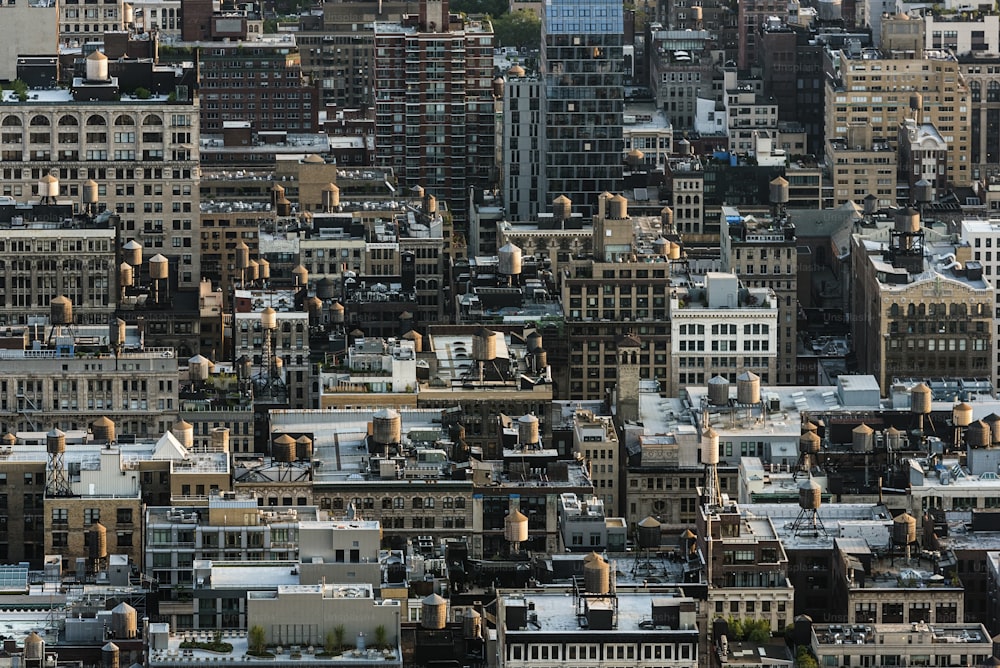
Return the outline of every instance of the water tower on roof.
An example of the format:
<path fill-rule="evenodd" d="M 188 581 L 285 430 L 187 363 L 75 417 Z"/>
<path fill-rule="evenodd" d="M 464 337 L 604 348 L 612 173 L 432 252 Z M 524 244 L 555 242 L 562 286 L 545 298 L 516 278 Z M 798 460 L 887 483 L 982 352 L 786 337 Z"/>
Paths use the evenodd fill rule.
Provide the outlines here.
<path fill-rule="evenodd" d="M 46 450 L 48 457 L 46 472 L 46 494 L 52 497 L 71 496 L 72 492 L 67 473 L 64 456 L 66 449 L 66 434 L 58 429 L 52 429 L 46 436 Z"/>
<path fill-rule="evenodd" d="M 792 526 L 793 534 L 797 536 L 802 535 L 818 536 L 827 534 L 825 527 L 819 514 L 819 509 L 822 502 L 822 487 L 810 478 L 798 484 L 798 498 L 800 510 L 797 517 Z"/>

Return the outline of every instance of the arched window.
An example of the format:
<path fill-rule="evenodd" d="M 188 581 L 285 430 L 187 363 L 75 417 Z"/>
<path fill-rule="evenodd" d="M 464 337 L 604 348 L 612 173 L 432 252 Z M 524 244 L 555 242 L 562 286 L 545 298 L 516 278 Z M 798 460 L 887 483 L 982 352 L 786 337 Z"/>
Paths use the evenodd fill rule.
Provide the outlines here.
<path fill-rule="evenodd" d="M 145 126 L 163 126 L 163 121 L 161 117 L 157 115 L 153 114 L 145 117 L 142 124 Z"/>
<path fill-rule="evenodd" d="M 42 115 L 36 115 L 32 117 L 29 124 L 34 127 L 47 127 L 51 125 L 50 119 L 46 116 Z"/>
<path fill-rule="evenodd" d="M 96 114 L 92 114 L 94 115 L 89 116 L 86 123 L 89 126 L 106 126 L 107 122 L 105 118 Z"/>
<path fill-rule="evenodd" d="M 79 126 L 79 122 L 77 118 L 71 115 L 64 115 L 59 119 L 58 124 L 61 127 L 74 127 Z"/>
<path fill-rule="evenodd" d="M 22 127 L 22 122 L 20 118 L 16 116 L 7 116 L 0 124 L 4 127 Z"/>
<path fill-rule="evenodd" d="M 129 115 L 119 115 L 115 120 L 115 126 L 133 126 L 136 124 L 134 118 Z"/>

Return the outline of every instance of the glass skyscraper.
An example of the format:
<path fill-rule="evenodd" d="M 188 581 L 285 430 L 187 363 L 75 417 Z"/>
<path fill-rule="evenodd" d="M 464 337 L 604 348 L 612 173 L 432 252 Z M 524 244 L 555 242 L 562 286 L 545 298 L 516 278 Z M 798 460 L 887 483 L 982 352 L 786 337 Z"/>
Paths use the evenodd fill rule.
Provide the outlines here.
<path fill-rule="evenodd" d="M 572 200 L 574 209 L 588 215 L 596 212 L 598 195 L 604 191 L 619 192 L 622 187 L 624 78 L 623 55 L 623 12 L 621 0 L 545 0 L 542 15 L 541 67 L 544 83 L 543 92 L 544 171 L 546 202 L 564 194 Z"/>

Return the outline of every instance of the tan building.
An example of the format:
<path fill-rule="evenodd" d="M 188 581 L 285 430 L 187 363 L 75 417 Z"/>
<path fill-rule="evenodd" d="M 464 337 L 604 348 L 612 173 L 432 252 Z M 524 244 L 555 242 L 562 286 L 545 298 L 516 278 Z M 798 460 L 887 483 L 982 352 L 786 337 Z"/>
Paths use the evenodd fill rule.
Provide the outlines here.
<path fill-rule="evenodd" d="M 18 78 L 16 68 L 18 55 L 39 54 L 55 54 L 59 41 L 59 6 L 55 3 L 7 2 L 0 4 L 0 81 L 13 81 Z"/>
<path fill-rule="evenodd" d="M 959 650 L 967 665 L 987 665 L 994 655 L 993 643 L 987 629 L 981 624 L 939 622 L 934 624 L 882 623 L 852 628 L 842 625 L 813 625 L 811 632 L 811 648 L 820 665 L 858 666 L 873 665 L 891 656 L 902 665 L 951 665 L 955 660 L 955 652 Z"/>
<path fill-rule="evenodd" d="M 916 114 L 918 122 L 934 125 L 948 146 L 947 182 L 965 187 L 971 180 L 970 139 L 970 92 L 958 62 L 952 53 L 946 50 L 925 50 L 919 54 L 893 53 L 887 50 L 867 49 L 857 52 L 843 49 L 827 53 L 826 137 L 833 139 L 845 138 L 852 123 L 871 124 L 872 137 L 885 138 L 895 137 L 902 122 Z"/>
<path fill-rule="evenodd" d="M 883 225 L 871 232 L 852 235 L 852 334 L 861 372 L 875 375 L 882 392 L 886 393 L 893 377 L 971 377 L 992 375 L 993 323 L 995 292 L 991 282 L 984 276 L 982 263 L 972 260 L 972 250 L 968 242 L 953 244 L 950 238 L 938 240 L 935 231 L 922 228 L 918 212 L 912 209 L 897 209 L 893 226 Z"/>
<path fill-rule="evenodd" d="M 66 3 L 59 5 L 59 19 L 60 23 L 58 38 L 60 43 L 68 47 L 78 47 L 91 42 L 101 42 L 104 38 L 104 33 L 123 30 L 127 27 L 126 20 L 126 9 L 127 3 L 122 0 L 111 0 L 99 6 L 81 5 Z"/>
<path fill-rule="evenodd" d="M 199 241 L 199 181 L 198 100 L 168 101 L 167 96 L 154 96 L 148 100 L 117 97 L 117 79 L 106 75 L 107 59 L 87 61 L 99 83 L 77 78 L 72 90 L 43 91 L 22 102 L 11 92 L 4 92 L 4 112 L 0 120 L 0 178 L 16 199 L 49 195 L 82 202 L 86 182 L 97 182 L 98 201 L 121 216 L 121 236 L 139 240 L 149 256 L 160 253 L 172 260 L 171 271 L 180 287 L 196 287 L 201 278 Z M 59 182 L 45 184 L 46 193 L 39 193 L 39 183 L 51 173 Z"/>
<path fill-rule="evenodd" d="M 0 496 L 0 521 L 4 528 L 0 551 L 11 561 L 26 561 L 39 568 L 44 555 L 61 555 L 64 570 L 75 570 L 76 559 L 106 558 L 114 554 L 128 555 L 133 564 L 142 564 L 142 507 L 144 502 L 169 502 L 175 475 L 179 484 L 229 490 L 228 455 L 191 453 L 169 433 L 156 440 L 108 443 L 107 437 L 115 438 L 116 424 L 103 421 L 94 424 L 96 439 L 83 430 L 39 432 L 20 432 L 0 448 L 4 492 Z M 103 555 L 90 554 L 95 532 L 105 533 Z M 64 447 L 62 455 L 54 458 L 50 452 L 52 443 Z M 87 567 L 91 572 L 97 565 L 90 561 Z"/>
<path fill-rule="evenodd" d="M 861 204 L 869 194 L 878 198 L 878 208 L 889 207 L 896 203 L 897 155 L 889 143 L 888 137 L 895 137 L 896 133 L 879 137 L 874 137 L 872 125 L 867 120 L 848 123 L 843 132 L 835 136 L 827 136 L 826 147 L 826 160 L 832 176 L 833 206 L 838 207 L 848 202 Z"/>
<path fill-rule="evenodd" d="M 619 507 L 620 492 L 619 481 L 622 475 L 621 456 L 618 436 L 611 418 L 597 415 L 590 411 L 576 410 L 573 416 L 573 453 L 586 463 L 592 480 L 596 496 L 604 503 L 604 509 L 606 517 L 616 517 L 622 513 Z"/>
<path fill-rule="evenodd" d="M 178 362 L 173 349 L 145 349 L 139 346 L 134 328 L 126 330 L 124 347 L 116 356 L 107 345 L 108 330 L 106 326 L 70 327 L 40 327 L 41 349 L 34 349 L 31 343 L 32 331 L 16 329 L 6 341 L 9 347 L 0 351 L 0 361 L 6 371 L 0 382 L 0 428 L 3 432 L 44 431 L 54 428 L 69 430 L 85 429 L 98 418 L 107 416 L 117 423 L 121 432 L 143 437 L 163 433 L 175 421 L 178 408 Z M 101 345 L 93 345 L 93 339 L 106 342 Z"/>

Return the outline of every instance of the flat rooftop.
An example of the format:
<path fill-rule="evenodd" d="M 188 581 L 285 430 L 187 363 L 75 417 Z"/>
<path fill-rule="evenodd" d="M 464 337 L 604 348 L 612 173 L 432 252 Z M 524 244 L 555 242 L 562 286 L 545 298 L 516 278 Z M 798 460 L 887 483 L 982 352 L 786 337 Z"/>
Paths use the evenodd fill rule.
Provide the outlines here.
<path fill-rule="evenodd" d="M 505 599 L 505 603 L 517 605 L 522 601 L 529 606 L 534 605 L 534 612 L 537 616 L 537 628 L 532 626 L 519 630 L 508 630 L 506 634 L 558 633 L 574 636 L 579 640 L 581 636 L 588 635 L 596 639 L 604 634 L 600 631 L 593 631 L 581 626 L 574 599 L 568 590 L 558 590 L 551 591 L 528 591 L 515 593 L 499 592 L 500 596 Z M 640 633 L 659 636 L 664 633 L 691 634 L 697 637 L 697 628 L 667 631 L 664 627 L 653 627 L 652 605 L 654 601 L 692 601 L 676 590 L 659 592 L 650 590 L 629 592 L 617 589 L 617 608 L 618 614 L 616 632 Z M 612 604 L 611 596 L 591 599 L 592 604 L 608 606 Z"/>

